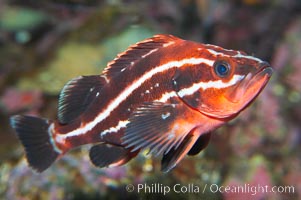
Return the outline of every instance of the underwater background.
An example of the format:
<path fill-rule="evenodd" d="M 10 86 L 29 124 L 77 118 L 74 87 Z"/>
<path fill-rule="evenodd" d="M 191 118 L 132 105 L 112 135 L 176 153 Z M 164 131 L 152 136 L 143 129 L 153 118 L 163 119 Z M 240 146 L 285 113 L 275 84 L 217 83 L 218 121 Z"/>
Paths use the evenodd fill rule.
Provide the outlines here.
<path fill-rule="evenodd" d="M 0 0 L 0 199 L 20 199 L 24 200 L 47 199 L 169 199 L 179 198 L 185 199 L 301 199 L 301 0 L 164 0 L 64 0 Z M 184 39 L 213 44 L 230 49 L 241 50 L 267 61 L 273 66 L 275 72 L 267 86 L 252 105 L 231 122 L 215 131 L 208 147 L 198 155 L 191 157 L 187 156 L 169 173 L 160 173 L 160 159 L 143 153 L 122 167 L 100 169 L 93 166 L 89 159 L 89 145 L 73 150 L 64 156 L 43 173 L 39 174 L 31 170 L 27 165 L 24 155 L 24 151 L 9 124 L 9 116 L 16 114 L 26 114 L 56 119 L 59 92 L 67 81 L 79 75 L 100 74 L 107 62 L 111 60 L 130 45 L 158 33 L 172 34 Z M 235 191 L 239 186 L 242 191 Z"/>

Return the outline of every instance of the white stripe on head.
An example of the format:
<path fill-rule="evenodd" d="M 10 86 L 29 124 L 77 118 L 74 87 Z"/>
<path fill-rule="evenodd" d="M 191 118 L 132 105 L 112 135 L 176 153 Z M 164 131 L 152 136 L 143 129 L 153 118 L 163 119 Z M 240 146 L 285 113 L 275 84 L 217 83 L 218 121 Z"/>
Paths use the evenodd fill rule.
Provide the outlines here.
<path fill-rule="evenodd" d="M 244 58 L 257 61 L 258 62 L 264 62 L 260 59 L 252 56 L 244 55 L 239 52 L 238 54 L 233 56 L 235 58 Z"/>
<path fill-rule="evenodd" d="M 245 77 L 244 75 L 234 75 L 231 80 L 227 82 L 223 82 L 222 80 L 211 81 L 205 82 L 201 82 L 195 83 L 191 86 L 190 87 L 181 89 L 177 94 L 175 91 L 173 91 L 164 93 L 158 100 L 154 100 L 156 101 L 161 102 L 167 102 L 167 100 L 173 97 L 177 96 L 182 97 L 191 95 L 197 91 L 201 89 L 204 90 L 212 88 L 220 89 L 228 87 L 234 85 Z"/>
<path fill-rule="evenodd" d="M 240 54 L 242 53 L 240 51 L 236 51 L 238 52 L 236 55 L 232 56 L 228 55 L 224 53 L 218 52 L 214 50 L 210 49 L 205 49 L 208 51 L 212 54 L 216 56 L 221 56 L 235 58 L 243 58 L 253 60 L 259 62 L 264 62 L 260 59 L 252 56 Z M 233 53 L 233 50 L 222 49 L 228 51 L 232 51 Z"/>
<path fill-rule="evenodd" d="M 74 136 L 82 135 L 91 130 L 99 123 L 101 122 L 109 116 L 111 112 L 117 108 L 122 102 L 126 100 L 128 96 L 129 96 L 146 81 L 156 74 L 159 73 L 166 71 L 173 68 L 179 68 L 186 65 L 190 65 L 205 64 L 211 66 L 213 65 L 214 61 L 215 60 L 211 60 L 203 58 L 196 58 L 192 57 L 194 58 L 188 58 L 178 61 L 171 61 L 162 65 L 157 66 L 153 68 L 145 73 L 140 77 L 133 81 L 133 83 L 126 87 L 116 98 L 112 99 L 111 103 L 106 106 L 106 108 L 94 118 L 94 120 L 87 123 L 82 127 L 80 127 L 66 134 L 61 135 L 57 135 L 57 137 L 62 137 L 60 138 L 64 140 L 66 138 Z"/>
<path fill-rule="evenodd" d="M 197 91 L 201 89 L 204 90 L 211 88 L 214 88 L 219 89 L 228 87 L 234 85 L 245 77 L 244 75 L 234 75 L 230 81 L 226 82 L 224 82 L 221 80 L 212 81 L 195 83 L 191 86 L 190 87 L 181 89 L 178 93 L 179 97 L 183 97 L 187 95 L 191 95 Z"/>
<path fill-rule="evenodd" d="M 219 52 L 216 51 L 211 49 L 205 49 L 208 51 L 212 54 L 216 56 L 220 56 L 231 57 L 229 55 Z"/>

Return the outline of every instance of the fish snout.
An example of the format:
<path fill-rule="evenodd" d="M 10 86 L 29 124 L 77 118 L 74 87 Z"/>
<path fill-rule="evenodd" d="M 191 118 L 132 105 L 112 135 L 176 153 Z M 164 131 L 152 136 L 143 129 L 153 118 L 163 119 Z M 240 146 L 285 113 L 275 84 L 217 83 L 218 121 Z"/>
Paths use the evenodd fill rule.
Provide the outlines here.
<path fill-rule="evenodd" d="M 257 73 L 257 74 L 260 73 L 268 75 L 270 77 L 272 75 L 273 71 L 274 71 L 269 63 L 265 61 L 261 62 L 259 65 L 259 69 Z"/>

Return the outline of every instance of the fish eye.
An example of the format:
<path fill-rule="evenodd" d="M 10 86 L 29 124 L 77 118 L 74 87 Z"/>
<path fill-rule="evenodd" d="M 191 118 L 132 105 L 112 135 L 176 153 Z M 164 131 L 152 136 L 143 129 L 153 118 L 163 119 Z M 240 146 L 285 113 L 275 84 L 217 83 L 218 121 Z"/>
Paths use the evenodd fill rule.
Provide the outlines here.
<path fill-rule="evenodd" d="M 218 75 L 220 77 L 225 77 L 229 74 L 230 70 L 230 66 L 227 62 L 221 61 L 219 61 L 215 63 L 214 66 L 214 70 L 217 76 Z"/>

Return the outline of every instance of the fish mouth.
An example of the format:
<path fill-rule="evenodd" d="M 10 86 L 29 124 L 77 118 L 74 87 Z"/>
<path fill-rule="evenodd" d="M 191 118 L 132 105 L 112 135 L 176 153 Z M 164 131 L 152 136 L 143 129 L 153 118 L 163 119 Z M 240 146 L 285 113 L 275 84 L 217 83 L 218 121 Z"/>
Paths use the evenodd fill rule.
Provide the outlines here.
<path fill-rule="evenodd" d="M 271 66 L 266 62 L 264 62 L 260 64 L 260 67 L 258 71 L 254 74 L 253 78 L 259 77 L 258 78 L 267 76 L 267 80 L 269 80 L 269 79 L 272 75 L 273 74 L 273 70 Z"/>
<path fill-rule="evenodd" d="M 258 95 L 265 86 L 269 80 L 272 75 L 273 71 L 272 67 L 267 63 L 263 62 L 255 73 L 248 73 L 235 87 L 228 91 L 225 95 L 226 98 L 233 103 L 245 102 L 248 103 Z"/>
<path fill-rule="evenodd" d="M 263 72 L 269 76 L 270 78 L 272 75 L 274 70 L 273 70 L 271 66 L 267 63 L 267 64 L 263 66 L 261 70 L 259 70 L 259 72 Z"/>

